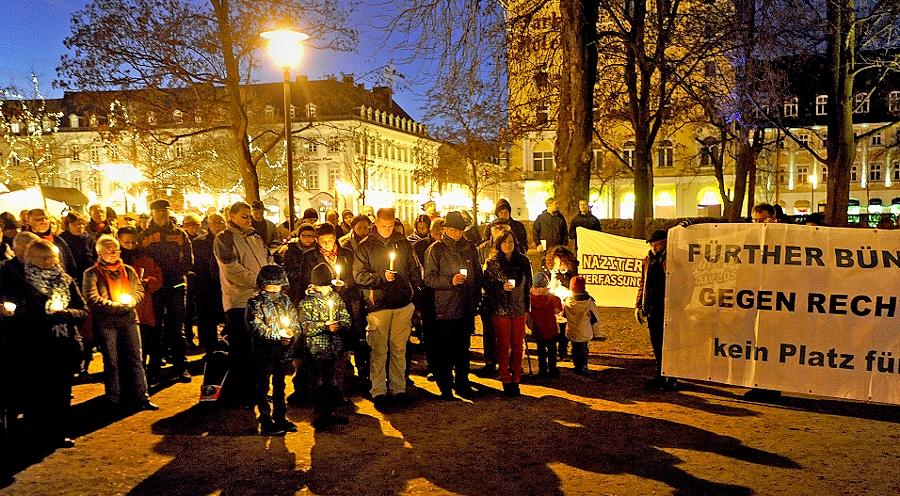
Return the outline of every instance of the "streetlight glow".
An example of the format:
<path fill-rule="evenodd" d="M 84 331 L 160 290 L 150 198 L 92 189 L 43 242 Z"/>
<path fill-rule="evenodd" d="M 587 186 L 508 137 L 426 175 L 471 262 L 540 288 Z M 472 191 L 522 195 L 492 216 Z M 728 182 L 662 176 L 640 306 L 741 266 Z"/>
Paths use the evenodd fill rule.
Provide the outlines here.
<path fill-rule="evenodd" d="M 300 61 L 302 53 L 302 42 L 310 38 L 306 34 L 288 29 L 280 29 L 271 31 L 264 32 L 260 35 L 268 41 L 267 51 L 276 64 L 283 68 L 292 68 L 298 65 Z"/>

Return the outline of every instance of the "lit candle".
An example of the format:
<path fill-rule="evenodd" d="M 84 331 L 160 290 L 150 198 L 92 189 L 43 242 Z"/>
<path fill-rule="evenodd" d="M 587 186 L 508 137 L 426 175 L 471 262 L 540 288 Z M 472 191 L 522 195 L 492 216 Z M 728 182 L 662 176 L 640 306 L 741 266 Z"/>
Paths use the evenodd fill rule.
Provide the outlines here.
<path fill-rule="evenodd" d="M 329 321 L 332 322 L 335 320 L 334 315 L 334 304 L 333 300 L 328 300 L 327 303 L 329 310 Z"/>
<path fill-rule="evenodd" d="M 117 299 L 119 303 L 126 305 L 130 305 L 134 303 L 134 299 L 132 295 L 128 293 L 124 293 L 119 295 Z"/>
<path fill-rule="evenodd" d="M 339 280 L 341 279 L 341 272 L 342 268 L 340 264 L 335 264 L 335 267 L 336 279 Z"/>
<path fill-rule="evenodd" d="M 459 273 L 465 277 L 467 277 L 468 272 L 466 268 L 461 268 L 459 271 Z"/>
<path fill-rule="evenodd" d="M 392 252 L 389 252 L 389 270 L 394 271 L 394 262 L 396 257 L 396 253 L 394 251 L 390 251 Z"/>
<path fill-rule="evenodd" d="M 508 279 L 507 281 L 510 286 L 514 288 L 516 285 L 516 280 L 514 279 Z"/>
<path fill-rule="evenodd" d="M 282 316 L 280 320 L 282 327 L 279 331 L 279 334 L 281 337 L 288 338 L 292 337 L 292 330 L 291 332 L 292 323 L 290 317 L 286 316 Z"/>
<path fill-rule="evenodd" d="M 16 310 L 17 306 L 15 303 L 11 302 L 5 302 L 4 301 L 3 306 L 6 311 L 10 313 L 14 313 Z"/>
<path fill-rule="evenodd" d="M 60 311 L 64 309 L 64 305 L 62 301 L 61 296 L 57 295 L 53 295 L 50 302 L 49 306 L 49 310 L 53 312 Z"/>

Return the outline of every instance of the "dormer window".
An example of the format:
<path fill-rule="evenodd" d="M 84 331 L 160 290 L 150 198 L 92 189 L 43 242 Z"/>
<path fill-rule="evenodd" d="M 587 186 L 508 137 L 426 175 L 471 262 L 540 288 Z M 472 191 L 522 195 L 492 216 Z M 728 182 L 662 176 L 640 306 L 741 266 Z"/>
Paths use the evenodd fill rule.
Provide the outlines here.
<path fill-rule="evenodd" d="M 89 117 L 89 127 L 96 127 L 97 125 L 97 116 L 93 114 L 92 113 Z"/>
<path fill-rule="evenodd" d="M 274 106 L 270 105 L 266 105 L 265 110 L 265 118 L 269 121 L 274 121 L 275 117 L 275 110 Z"/>
<path fill-rule="evenodd" d="M 868 94 L 864 92 L 856 93 L 854 100 L 855 104 L 854 109 L 854 113 L 869 113 L 869 103 Z"/>
<path fill-rule="evenodd" d="M 891 91 L 888 96 L 888 106 L 889 112 L 896 113 L 900 113 L 900 91 Z"/>
<path fill-rule="evenodd" d="M 78 128 L 80 123 L 79 121 L 79 117 L 75 114 L 70 114 L 68 117 L 69 123 L 69 127 L 74 128 Z"/>
<path fill-rule="evenodd" d="M 798 110 L 799 106 L 797 97 L 793 97 L 784 103 L 783 113 L 784 117 L 798 117 Z"/>
<path fill-rule="evenodd" d="M 828 95 L 818 95 L 816 98 L 816 116 L 823 116 L 827 114 Z"/>
<path fill-rule="evenodd" d="M 183 112 L 177 109 L 173 111 L 172 116 L 174 123 L 178 124 L 182 124 L 183 122 Z"/>

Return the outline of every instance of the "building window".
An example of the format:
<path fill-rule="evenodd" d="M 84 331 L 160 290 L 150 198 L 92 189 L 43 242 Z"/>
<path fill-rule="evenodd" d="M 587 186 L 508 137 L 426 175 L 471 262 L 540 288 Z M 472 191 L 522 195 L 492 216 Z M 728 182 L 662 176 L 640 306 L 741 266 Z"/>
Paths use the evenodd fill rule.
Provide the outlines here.
<path fill-rule="evenodd" d="M 71 156 L 71 160 L 76 161 L 80 161 L 80 151 L 77 145 L 71 145 L 70 151 L 71 153 L 70 158 Z"/>
<path fill-rule="evenodd" d="M 89 126 L 92 127 L 96 127 L 97 125 L 97 116 L 93 114 L 92 113 L 89 117 Z"/>
<path fill-rule="evenodd" d="M 173 111 L 173 119 L 174 123 L 178 124 L 182 124 L 183 122 L 183 112 L 177 109 Z"/>
<path fill-rule="evenodd" d="M 318 144 L 316 143 L 310 142 L 312 143 L 308 143 L 307 147 L 310 154 L 313 155 L 317 155 L 318 151 Z"/>
<path fill-rule="evenodd" d="M 107 152 L 110 161 L 117 161 L 120 159 L 120 155 L 117 147 L 113 145 L 112 145 L 108 147 Z"/>
<path fill-rule="evenodd" d="M 202 116 L 198 114 L 194 116 L 194 122 L 200 124 L 198 123 L 202 123 Z"/>
<path fill-rule="evenodd" d="M 718 145 L 715 139 L 711 137 L 708 137 L 702 140 L 702 144 L 700 152 L 700 167 L 709 167 L 715 165 L 719 154 Z"/>
<path fill-rule="evenodd" d="M 797 117 L 798 113 L 798 97 L 793 97 L 784 103 L 783 111 L 785 117 Z"/>
<path fill-rule="evenodd" d="M 664 140 L 658 147 L 658 167 L 663 168 L 665 167 L 670 168 L 674 166 L 674 147 L 672 142 L 668 140 Z"/>
<path fill-rule="evenodd" d="M 807 184 L 809 175 L 809 166 L 797 166 L 796 170 L 797 182 L 799 184 Z"/>
<path fill-rule="evenodd" d="M 337 183 L 340 178 L 340 167 L 330 167 L 329 170 L 329 190 L 336 190 Z"/>
<path fill-rule="evenodd" d="M 867 98 L 868 94 L 864 92 L 855 94 L 855 102 L 854 113 L 868 113 L 870 100 Z"/>
<path fill-rule="evenodd" d="M 102 182 L 98 174 L 96 174 L 91 177 L 91 187 L 92 191 L 98 195 L 99 195 L 103 192 L 101 190 Z"/>
<path fill-rule="evenodd" d="M 828 167 L 824 164 L 820 166 L 821 179 L 821 183 L 827 183 L 828 175 Z"/>
<path fill-rule="evenodd" d="M 797 137 L 798 141 L 801 146 L 809 146 L 809 142 L 810 138 L 808 133 L 798 133 Z"/>
<path fill-rule="evenodd" d="M 857 165 L 853 165 L 850 170 L 850 178 L 851 182 L 856 182 L 858 179 L 858 167 Z"/>
<path fill-rule="evenodd" d="M 592 149 L 593 158 L 592 167 L 598 170 L 603 168 L 604 164 L 604 154 L 602 149 Z"/>
<path fill-rule="evenodd" d="M 548 87 L 549 83 L 549 75 L 544 64 L 541 64 L 534 74 L 534 78 L 536 87 L 540 90 L 544 90 Z"/>
<path fill-rule="evenodd" d="M 310 103 L 306 105 L 307 118 L 311 120 L 316 118 L 317 116 L 317 109 L 315 104 Z"/>
<path fill-rule="evenodd" d="M 823 116 L 827 114 L 828 95 L 818 95 L 816 98 L 816 116 Z"/>
<path fill-rule="evenodd" d="M 545 172 L 553 170 L 554 162 L 553 151 L 538 151 L 533 153 L 533 166 L 532 170 L 536 172 Z"/>
<path fill-rule="evenodd" d="M 90 159 L 92 163 L 99 163 L 101 159 L 101 149 L 100 145 L 95 144 L 90 146 Z"/>
<path fill-rule="evenodd" d="M 180 159 L 185 157 L 185 147 L 183 143 L 181 142 L 176 142 L 174 145 L 174 154 L 175 158 Z"/>
<path fill-rule="evenodd" d="M 789 175 L 785 166 L 780 166 L 778 170 L 778 174 L 779 178 L 778 183 L 781 185 L 787 185 L 788 183 L 788 177 Z"/>
<path fill-rule="evenodd" d="M 536 125 L 544 125 L 548 123 L 549 119 L 549 111 L 547 105 L 539 105 L 536 110 Z"/>
<path fill-rule="evenodd" d="M 274 121 L 275 119 L 275 110 L 274 106 L 270 105 L 266 105 L 264 112 L 265 114 L 265 118 L 269 121 Z"/>
<path fill-rule="evenodd" d="M 72 182 L 72 187 L 81 191 L 83 186 L 81 177 L 73 177 Z"/>
<path fill-rule="evenodd" d="M 869 166 L 869 180 L 873 182 L 877 181 L 881 181 L 882 177 L 882 163 L 870 163 Z"/>
<path fill-rule="evenodd" d="M 155 125 L 156 121 L 155 112 L 151 111 L 147 113 L 147 123 L 150 125 Z"/>
<path fill-rule="evenodd" d="M 895 160 L 892 165 L 893 180 L 896 181 L 900 181 L 900 160 Z"/>
<path fill-rule="evenodd" d="M 315 167 L 310 167 L 307 171 L 307 184 L 309 190 L 319 190 L 319 172 L 318 167 L 314 166 Z"/>
<path fill-rule="evenodd" d="M 827 131 L 823 133 L 821 139 L 822 147 L 827 149 L 828 145 L 828 136 Z"/>
<path fill-rule="evenodd" d="M 900 91 L 893 91 L 889 93 L 888 100 L 888 108 L 890 112 L 895 113 L 900 113 Z"/>
<path fill-rule="evenodd" d="M 873 134 L 870 139 L 870 145 L 873 146 L 881 146 L 882 144 L 882 134 L 883 133 L 880 132 Z"/>
<path fill-rule="evenodd" d="M 339 152 L 341 148 L 341 144 L 339 140 L 336 138 L 334 138 L 328 141 L 328 148 L 330 153 L 335 153 Z"/>

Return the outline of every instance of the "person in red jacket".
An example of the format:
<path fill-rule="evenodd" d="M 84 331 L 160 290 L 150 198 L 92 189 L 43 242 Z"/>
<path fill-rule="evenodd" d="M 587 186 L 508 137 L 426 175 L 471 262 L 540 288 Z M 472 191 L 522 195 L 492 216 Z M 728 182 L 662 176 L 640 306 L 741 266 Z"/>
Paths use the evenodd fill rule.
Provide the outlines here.
<path fill-rule="evenodd" d="M 530 298 L 530 326 L 537 345 L 537 351 L 539 371 L 538 377 L 558 376 L 556 343 L 560 330 L 556 317 L 563 309 L 561 300 L 556 296 L 550 293 L 548 287 L 550 281 L 546 274 L 540 272 L 534 275 Z"/>
<path fill-rule="evenodd" d="M 161 335 L 157 324 L 153 301 L 153 295 L 163 287 L 163 275 L 161 269 L 152 258 L 144 254 L 138 242 L 138 234 L 135 228 L 127 226 L 117 230 L 117 235 L 121 248 L 121 257 L 124 262 L 135 269 L 141 279 L 143 285 L 145 296 L 135 307 L 138 316 L 142 348 L 142 361 L 146 369 L 147 381 L 150 386 L 158 384 L 161 365 Z"/>

